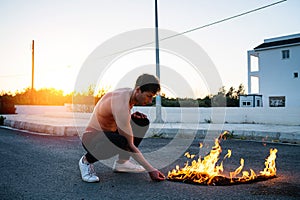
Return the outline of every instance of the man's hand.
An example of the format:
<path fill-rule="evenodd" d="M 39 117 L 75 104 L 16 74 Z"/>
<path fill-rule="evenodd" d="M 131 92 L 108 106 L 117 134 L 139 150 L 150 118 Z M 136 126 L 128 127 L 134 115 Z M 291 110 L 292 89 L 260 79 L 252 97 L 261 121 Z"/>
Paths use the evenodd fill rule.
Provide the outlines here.
<path fill-rule="evenodd" d="M 153 181 L 164 181 L 165 179 L 165 177 L 163 173 L 157 170 L 156 170 L 149 172 L 149 174 L 150 176 Z"/>

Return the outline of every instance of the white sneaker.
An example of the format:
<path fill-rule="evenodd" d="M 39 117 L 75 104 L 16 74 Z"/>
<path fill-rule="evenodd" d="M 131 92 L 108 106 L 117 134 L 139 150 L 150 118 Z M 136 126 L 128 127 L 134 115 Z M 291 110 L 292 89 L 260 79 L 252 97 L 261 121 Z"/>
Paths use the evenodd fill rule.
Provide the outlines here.
<path fill-rule="evenodd" d="M 79 167 L 81 174 L 82 180 L 86 182 L 99 182 L 99 177 L 97 176 L 96 175 L 93 164 L 85 163 L 83 162 L 83 158 L 85 156 L 82 156 L 82 157 L 79 161 Z"/>
<path fill-rule="evenodd" d="M 122 164 L 121 164 L 116 161 L 114 162 L 113 169 L 114 172 L 130 172 L 135 173 L 144 172 L 145 170 L 145 168 L 140 165 L 135 164 L 131 162 L 129 161 L 130 160 L 126 161 Z"/>

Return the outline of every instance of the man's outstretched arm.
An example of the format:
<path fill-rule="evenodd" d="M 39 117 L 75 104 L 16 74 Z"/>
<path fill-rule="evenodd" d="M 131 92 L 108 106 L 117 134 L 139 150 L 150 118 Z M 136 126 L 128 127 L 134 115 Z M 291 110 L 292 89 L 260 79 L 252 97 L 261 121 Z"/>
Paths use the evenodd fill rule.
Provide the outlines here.
<path fill-rule="evenodd" d="M 125 133 L 121 130 L 119 130 L 119 134 L 123 135 L 127 140 L 131 151 L 131 156 L 148 171 L 150 178 L 155 181 L 161 181 L 165 180 L 165 177 L 163 173 L 153 167 L 145 158 L 139 149 L 135 146 L 133 142 L 134 140 L 132 133 L 130 134 Z"/>

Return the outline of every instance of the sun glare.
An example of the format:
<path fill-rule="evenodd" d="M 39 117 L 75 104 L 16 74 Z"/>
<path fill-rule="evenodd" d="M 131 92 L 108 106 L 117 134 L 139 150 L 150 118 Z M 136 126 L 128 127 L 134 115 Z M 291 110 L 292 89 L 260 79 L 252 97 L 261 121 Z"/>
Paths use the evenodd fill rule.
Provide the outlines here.
<path fill-rule="evenodd" d="M 35 81 L 35 89 L 48 88 L 53 88 L 59 90 L 63 90 L 64 94 L 68 94 L 74 91 L 74 85 L 76 77 L 75 74 L 74 70 L 69 68 L 62 68 L 62 69 L 51 71 L 42 71 L 38 72 Z"/>
<path fill-rule="evenodd" d="M 160 75 L 162 88 L 162 92 L 168 97 L 191 97 L 196 98 L 204 96 L 208 92 L 205 82 L 202 78 L 200 73 L 192 65 L 181 58 L 169 52 L 161 51 L 160 54 Z M 97 90 L 104 88 L 108 88 L 111 90 L 122 87 L 133 87 L 136 79 L 140 74 L 145 73 L 156 74 L 155 53 L 154 49 L 145 49 L 147 50 L 134 51 L 119 57 L 117 59 L 110 63 L 98 78 L 96 85 Z"/>

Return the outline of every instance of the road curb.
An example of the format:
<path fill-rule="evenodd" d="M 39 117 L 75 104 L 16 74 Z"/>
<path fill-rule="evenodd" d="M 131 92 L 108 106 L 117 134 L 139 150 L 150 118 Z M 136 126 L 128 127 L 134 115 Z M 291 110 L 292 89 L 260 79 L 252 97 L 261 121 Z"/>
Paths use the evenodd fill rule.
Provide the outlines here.
<path fill-rule="evenodd" d="M 266 142 L 276 142 L 287 143 L 300 144 L 300 133 L 283 133 L 277 132 L 259 131 L 237 130 L 232 130 L 230 135 L 229 136 L 230 138 L 246 140 L 252 140 Z M 182 129 L 169 129 L 171 128 L 166 129 L 150 128 L 146 136 L 149 137 L 173 138 L 176 136 L 176 137 L 181 138 L 192 138 L 190 137 L 199 138 L 205 138 L 207 135 L 208 130 Z M 221 133 L 226 130 L 224 130 L 220 131 L 220 135 Z"/>
<path fill-rule="evenodd" d="M 20 130 L 25 130 L 36 134 L 58 136 L 77 136 L 79 132 L 84 132 L 84 127 L 77 126 L 53 125 L 22 121 L 16 120 L 6 119 L 4 122 L 4 126 L 14 128 Z M 276 142 L 287 143 L 300 144 L 300 132 L 274 132 L 268 131 L 246 130 L 236 130 L 232 129 L 234 130 L 228 131 L 231 133 L 230 137 L 237 139 L 253 140 L 257 141 L 268 142 Z M 154 127 L 150 127 L 145 137 L 170 138 L 175 138 L 173 137 L 182 138 L 206 138 L 209 129 L 203 129 L 180 127 L 159 127 L 156 125 L 152 126 Z M 217 131 L 221 134 L 224 130 L 220 131 Z"/>
<path fill-rule="evenodd" d="M 9 120 L 9 119 L 4 121 L 4 126 L 12 127 L 13 128 L 22 130 L 26 130 L 30 132 L 40 133 L 48 135 L 61 136 L 73 136 L 77 135 L 77 130 L 78 128 L 71 126 L 58 126 L 43 124 L 35 123 L 31 122 L 21 121 Z"/>

